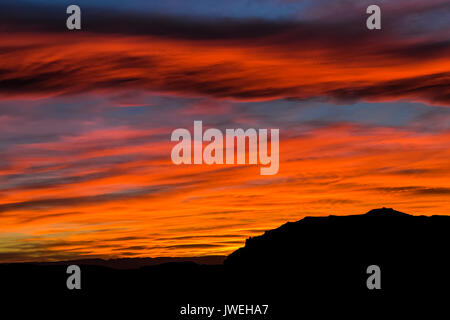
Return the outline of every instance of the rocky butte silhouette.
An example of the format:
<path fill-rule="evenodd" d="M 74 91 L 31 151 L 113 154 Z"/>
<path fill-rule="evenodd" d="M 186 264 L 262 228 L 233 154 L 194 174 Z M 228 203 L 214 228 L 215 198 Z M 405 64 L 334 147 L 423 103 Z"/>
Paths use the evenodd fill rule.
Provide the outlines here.
<path fill-rule="evenodd" d="M 317 217 L 308 217 L 293 223 L 288 223 L 274 230 L 265 232 L 264 235 L 248 239 L 244 247 L 231 254 L 225 261 L 225 266 L 236 271 L 239 270 L 243 273 L 255 273 L 276 274 L 283 276 L 297 275 L 289 280 L 312 292 L 368 292 L 366 284 L 368 266 L 375 265 L 381 267 L 382 279 L 382 288 L 385 294 L 396 294 L 402 292 L 415 292 L 419 294 L 425 290 L 443 289 L 449 282 L 448 248 L 450 237 L 450 216 L 414 216 L 387 208 L 372 210 L 362 215 Z M 267 277 L 270 284 L 277 287 L 280 283 L 279 278 Z"/>
<path fill-rule="evenodd" d="M 269 312 L 273 319 L 283 319 L 289 316 L 298 315 L 299 309 L 313 308 L 317 314 L 336 314 L 336 307 L 343 308 L 357 305 L 382 305 L 403 300 L 434 297 L 447 298 L 450 286 L 448 250 L 450 232 L 450 216 L 413 216 L 387 208 L 372 210 L 362 215 L 315 217 L 307 217 L 295 222 L 289 222 L 278 228 L 247 240 L 245 246 L 229 255 L 222 265 L 203 265 L 192 262 L 175 262 L 124 270 L 104 266 L 82 265 L 82 290 L 69 291 L 66 287 L 66 265 L 6 264 L 0 266 L 2 285 L 9 293 L 18 293 L 23 300 L 23 293 L 33 293 L 33 297 L 45 301 L 59 301 L 59 305 L 70 304 L 76 297 L 77 305 L 85 307 L 95 302 L 97 311 L 100 305 L 107 309 L 113 304 L 129 310 L 149 312 L 160 319 L 178 319 L 180 306 L 188 304 L 206 305 L 241 304 L 270 304 Z M 377 265 L 381 270 L 381 289 L 369 290 L 366 284 L 368 278 L 367 267 Z"/>

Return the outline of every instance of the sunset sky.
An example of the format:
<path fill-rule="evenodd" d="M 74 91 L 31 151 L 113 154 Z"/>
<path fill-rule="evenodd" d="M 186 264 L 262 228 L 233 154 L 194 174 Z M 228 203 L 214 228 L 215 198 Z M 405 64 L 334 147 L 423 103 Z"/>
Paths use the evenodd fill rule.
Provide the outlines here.
<path fill-rule="evenodd" d="M 381 1 L 280 0 L 50 1 L 3 0 L 0 6 L 0 262 L 61 260 L 94 257 L 108 258 L 127 257 L 190 256 L 228 254 L 243 245 L 246 238 L 309 215 L 360 214 L 382 205 L 412 214 L 450 214 L 450 2 L 405 0 Z M 169 154 L 176 143 L 170 141 L 171 132 L 178 128 L 192 129 L 194 120 L 202 120 L 204 128 L 280 128 L 280 167 L 277 175 L 261 176 L 257 165 L 173 165 Z M 82 9 L 82 31 L 66 30 L 66 7 L 77 3 Z M 366 29 L 366 6 L 379 3 L 382 11 L 382 31 Z"/>

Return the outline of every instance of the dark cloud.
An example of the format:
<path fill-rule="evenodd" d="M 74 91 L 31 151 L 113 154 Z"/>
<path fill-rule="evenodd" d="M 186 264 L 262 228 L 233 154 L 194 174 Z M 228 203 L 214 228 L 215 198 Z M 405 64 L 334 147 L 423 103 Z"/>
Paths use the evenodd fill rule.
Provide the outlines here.
<path fill-rule="evenodd" d="M 450 188 L 444 188 L 446 187 L 438 188 L 429 187 L 415 186 L 406 186 L 402 187 L 389 187 L 371 188 L 368 190 L 386 193 L 401 193 L 410 196 L 418 195 L 423 196 L 437 196 L 450 195 Z"/>
<path fill-rule="evenodd" d="M 82 29 L 90 32 L 99 33 L 162 36 L 189 39 L 220 39 L 253 38 L 278 33 L 289 29 L 295 23 L 288 21 L 268 21 L 256 18 L 252 18 L 240 20 L 231 18 L 215 18 L 179 16 L 170 16 L 161 14 L 143 13 L 124 11 L 116 11 L 104 8 L 100 9 L 91 7 L 87 8 L 82 7 Z M 9 2 L 0 13 L 0 17 L 4 30 L 15 32 L 20 31 L 34 31 L 57 32 L 66 31 L 65 19 L 69 15 L 65 15 L 66 5 L 56 5 L 44 7 L 30 4 L 20 6 Z M 19 49 L 22 47 L 18 46 L 7 50 Z"/>
<path fill-rule="evenodd" d="M 114 251 L 128 251 L 126 250 L 135 251 L 139 251 L 146 250 L 149 248 L 146 246 L 130 246 L 128 247 L 120 247 L 112 249 Z"/>
<path fill-rule="evenodd" d="M 64 217 L 81 214 L 81 212 L 73 211 L 75 212 L 63 212 L 59 213 L 41 214 L 36 214 L 32 216 L 24 216 L 26 217 L 21 216 L 19 217 L 20 219 L 20 223 L 28 223 L 44 219 L 53 218 Z"/>
<path fill-rule="evenodd" d="M 77 241 L 71 242 L 63 240 L 53 240 L 42 238 L 20 237 L 16 239 L 0 237 L 3 244 L 2 252 L 0 252 L 0 262 L 5 261 L 13 261 L 17 262 L 28 261 L 35 261 L 43 258 L 44 256 L 47 261 L 58 260 L 65 260 L 82 257 L 96 257 L 93 255 L 91 256 L 92 252 L 83 248 L 71 248 L 72 245 L 76 247 L 85 246 L 92 246 L 97 243 L 94 241 Z"/>
<path fill-rule="evenodd" d="M 195 249 L 214 248 L 219 248 L 224 246 L 220 244 L 182 244 L 180 245 L 166 246 L 163 248 L 172 249 Z"/>
<path fill-rule="evenodd" d="M 7 180 L 11 183 L 16 179 L 20 180 L 25 179 L 29 180 L 29 182 L 16 184 L 13 188 L 0 188 L 0 190 L 10 191 L 19 190 L 31 190 L 51 188 L 72 184 L 87 182 L 104 178 L 112 177 L 117 176 L 130 171 L 112 169 L 101 172 L 92 173 L 70 176 L 66 176 L 51 178 L 46 177 L 47 172 L 39 174 L 33 173 L 35 174 L 24 173 L 26 174 L 18 174 L 3 176 L 2 178 Z"/>
<path fill-rule="evenodd" d="M 345 88 L 338 89 L 328 92 L 329 95 L 343 101 L 354 101 L 358 100 L 362 97 L 373 100 L 381 98 L 385 99 L 399 97 L 408 97 L 414 99 L 422 99 L 436 103 L 450 103 L 450 72 L 441 73 L 401 79 L 372 84 L 366 86 L 362 85 L 349 86 Z"/>
<path fill-rule="evenodd" d="M 43 256 L 46 261 L 59 261 L 72 259 L 79 258 L 95 258 L 99 256 L 94 254 L 89 251 L 80 251 L 75 253 L 71 253 L 60 251 L 36 250 L 31 250 L 28 252 L 24 251 L 18 252 L 0 252 L 0 262 L 26 262 L 30 261 L 43 260 Z"/>
<path fill-rule="evenodd" d="M 93 203 L 94 204 L 131 199 L 136 199 L 144 197 L 148 199 L 152 196 L 160 195 L 164 193 L 176 192 L 177 190 L 197 187 L 200 185 L 209 183 L 208 179 L 199 179 L 191 181 L 168 184 L 164 184 L 148 186 L 134 189 L 126 189 L 121 191 L 88 196 L 71 197 L 61 198 L 48 198 L 9 203 L 0 204 L 0 214 L 2 213 L 26 209 L 33 210 L 39 210 L 51 208 L 66 207 L 75 207 Z"/>
<path fill-rule="evenodd" d="M 383 30 L 379 32 L 368 31 L 365 26 L 366 14 L 356 14 L 361 6 L 350 6 L 352 14 L 329 15 L 317 20 L 307 19 L 295 19 L 279 21 L 272 19 L 249 20 L 245 18 L 228 19 L 213 17 L 178 16 L 87 8 L 83 12 L 83 32 L 67 33 L 64 21 L 64 6 L 26 7 L 6 3 L 8 10 L 1 10 L 0 17 L 4 30 L 10 33 L 24 31 L 56 37 L 48 43 L 13 44 L 0 46 L 0 58 L 8 62 L 0 66 L 0 92 L 5 95 L 35 94 L 68 95 L 91 91 L 118 90 L 147 90 L 245 100 L 286 98 L 306 99 L 324 96 L 338 101 L 360 100 L 412 99 L 435 103 L 448 104 L 450 100 L 449 85 L 449 72 L 443 63 L 441 70 L 422 71 L 419 75 L 395 76 L 393 80 L 385 80 L 390 73 L 399 74 L 392 67 L 399 67 L 403 72 L 407 64 L 421 64 L 425 61 L 448 58 L 450 54 L 450 41 L 444 33 L 429 32 L 416 39 L 401 22 L 409 16 L 428 14 L 440 10 L 448 15 L 450 4 L 438 2 L 425 6 L 409 6 L 403 2 L 400 7 L 383 14 Z M 178 46 L 188 43 L 192 46 L 190 57 L 211 49 L 211 56 L 218 56 L 230 49 L 255 52 L 241 58 L 234 55 L 200 63 L 181 62 L 188 52 L 177 52 Z M 121 50 L 117 50 L 111 35 L 117 35 L 119 40 L 134 39 L 139 35 L 144 43 L 169 39 L 165 51 L 142 51 L 141 47 L 125 42 Z M 343 70 L 335 70 L 335 79 L 309 79 L 309 74 L 321 73 L 327 65 L 334 67 L 344 65 Z M 368 80 L 364 73 L 379 67 L 386 74 L 380 79 Z M 93 36 L 107 36 L 103 48 L 95 47 L 88 40 Z M 26 58 L 37 53 L 55 58 L 44 61 L 31 61 L 26 65 Z M 338 73 L 353 72 L 359 68 L 362 73 L 353 80 L 341 79 Z M 316 70 L 301 72 L 296 61 L 316 66 Z M 286 80 L 286 75 L 296 69 L 299 73 Z M 398 14 L 402 5 L 405 9 L 403 16 Z M 61 49 L 66 56 L 58 54 Z M 83 41 L 88 41 L 84 49 Z M 66 49 L 73 45 L 73 50 Z"/>
<path fill-rule="evenodd" d="M 413 169 L 395 170 L 390 170 L 386 171 L 386 173 L 396 175 L 418 175 L 430 173 L 437 173 L 438 171 L 438 170 L 418 168 Z"/>
<path fill-rule="evenodd" d="M 435 195 L 437 196 L 450 195 L 450 188 L 447 188 L 444 187 L 440 188 L 422 188 L 415 191 L 416 194 L 421 195 Z"/>
<path fill-rule="evenodd" d="M 26 209 L 36 210 L 60 207 L 74 207 L 91 203 L 95 203 L 96 204 L 110 201 L 130 199 L 146 196 L 147 197 L 167 190 L 171 187 L 168 185 L 161 185 L 159 186 L 155 186 L 147 187 L 135 190 L 126 190 L 121 192 L 101 194 L 99 195 L 75 197 L 59 198 L 51 198 L 10 203 L 2 204 L 0 206 L 0 213 Z"/>
<path fill-rule="evenodd" d="M 244 237 L 241 235 L 233 235 L 225 234 L 223 235 L 201 235 L 185 236 L 169 237 L 165 237 L 154 239 L 157 240 L 190 240 L 208 238 L 206 239 L 216 238 L 220 239 L 231 238 L 236 238 L 240 239 Z"/>

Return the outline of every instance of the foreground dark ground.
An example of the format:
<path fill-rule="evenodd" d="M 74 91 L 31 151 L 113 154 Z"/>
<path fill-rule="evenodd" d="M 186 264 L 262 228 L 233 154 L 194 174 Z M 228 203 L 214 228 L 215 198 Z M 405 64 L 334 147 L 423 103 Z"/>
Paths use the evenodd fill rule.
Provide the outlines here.
<path fill-rule="evenodd" d="M 350 312 L 382 312 L 389 307 L 403 305 L 411 311 L 419 304 L 425 305 L 432 299 L 436 307 L 444 307 L 450 296 L 450 264 L 448 256 L 448 247 L 450 243 L 450 216 L 412 216 L 389 209 L 384 208 L 371 211 L 364 215 L 350 216 L 309 217 L 294 223 L 288 223 L 261 236 L 248 239 L 245 246 L 229 256 L 222 265 L 202 265 L 191 262 L 176 262 L 142 267 L 135 269 L 116 269 L 111 267 L 79 264 L 82 271 L 82 290 L 67 290 L 67 264 L 44 265 L 28 264 L 0 264 L 1 287 L 7 294 L 2 301 L 7 305 L 10 301 L 26 304 L 31 301 L 39 305 L 39 309 L 48 315 L 57 310 L 86 313 L 92 316 L 125 315 L 138 314 L 149 319 L 208 319 L 207 315 L 180 315 L 182 306 L 214 306 L 222 311 L 209 319 L 299 319 L 308 311 L 314 313 L 316 317 L 346 315 Z M 248 315 L 222 316 L 225 304 L 269 305 L 266 315 Z M 370 275 L 365 272 L 369 265 L 378 265 L 381 270 L 381 290 L 369 290 L 365 283 Z"/>

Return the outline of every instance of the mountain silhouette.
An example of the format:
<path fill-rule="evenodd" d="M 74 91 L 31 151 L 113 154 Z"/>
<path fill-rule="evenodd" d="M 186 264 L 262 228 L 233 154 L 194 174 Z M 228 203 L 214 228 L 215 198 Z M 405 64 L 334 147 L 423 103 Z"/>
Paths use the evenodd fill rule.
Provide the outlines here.
<path fill-rule="evenodd" d="M 133 310 L 152 307 L 152 315 L 162 319 L 177 319 L 180 306 L 185 304 L 210 305 L 222 305 L 226 303 L 253 304 L 270 303 L 270 315 L 274 319 L 282 319 L 298 315 L 298 303 L 302 302 L 302 309 L 314 309 L 317 314 L 332 315 L 330 306 L 339 307 L 356 304 L 360 306 L 376 304 L 380 306 L 413 298 L 448 297 L 447 291 L 450 286 L 448 250 L 450 232 L 450 216 L 414 216 L 387 208 L 373 210 L 361 215 L 314 217 L 306 217 L 296 222 L 289 222 L 274 230 L 266 231 L 263 235 L 247 239 L 245 245 L 228 256 L 223 264 L 208 265 L 192 262 L 172 262 L 142 267 L 137 259 L 138 268 L 122 268 L 132 265 L 133 259 L 127 259 L 126 263 L 114 268 L 104 265 L 80 264 L 82 271 L 82 290 L 69 291 L 66 287 L 66 264 L 0 264 L 0 274 L 3 280 L 2 288 L 13 294 L 33 293 L 34 300 L 38 297 L 46 301 L 57 300 L 62 304 L 76 297 L 80 305 L 103 302 L 106 309 L 115 300 L 118 306 L 134 305 Z M 381 290 L 367 288 L 368 267 L 374 265 L 379 266 L 381 277 Z"/>
<path fill-rule="evenodd" d="M 162 264 L 181 262 L 193 262 L 202 265 L 213 265 L 222 264 L 227 256 L 214 255 L 216 256 L 192 257 L 168 257 L 146 258 L 128 258 L 106 259 L 85 259 L 50 262 L 38 262 L 33 264 L 44 266 L 67 265 L 75 265 L 96 266 L 107 267 L 115 269 L 138 269 L 142 267 L 154 266 Z"/>
<path fill-rule="evenodd" d="M 368 266 L 375 265 L 381 267 L 382 279 L 382 288 L 385 293 L 414 292 L 419 294 L 426 290 L 432 290 L 450 283 L 448 273 L 450 269 L 447 254 L 449 242 L 450 216 L 414 216 L 387 208 L 372 210 L 362 215 L 317 217 L 307 217 L 299 221 L 286 224 L 276 229 L 266 232 L 261 236 L 249 238 L 244 247 L 232 253 L 225 261 L 225 266 L 233 270 L 240 270 L 245 273 L 273 273 L 283 275 L 297 275 L 290 280 L 312 291 L 327 292 L 359 292 L 368 293 L 366 283 Z M 276 288 L 280 282 L 276 279 L 267 279 Z"/>
<path fill-rule="evenodd" d="M 308 217 L 293 223 L 289 222 L 278 228 L 266 232 L 261 236 L 249 238 L 244 247 L 232 253 L 225 261 L 226 265 L 246 268 L 256 266 L 280 266 L 287 267 L 293 264 L 297 267 L 310 265 L 314 267 L 317 260 L 334 264 L 338 259 L 343 263 L 357 261 L 364 263 L 379 263 L 391 261 L 399 262 L 405 259 L 415 259 L 419 256 L 423 256 L 429 259 L 438 260 L 445 257 L 438 251 L 448 245 L 448 233 L 450 226 L 450 216 L 412 216 L 389 208 L 373 209 L 362 215 L 317 217 Z M 436 255 L 430 255 L 433 251 Z"/>

